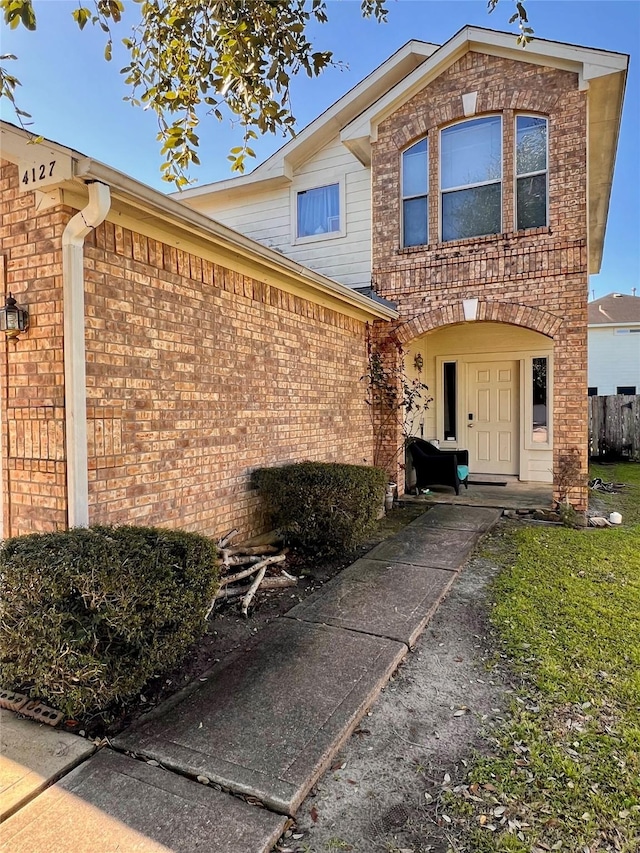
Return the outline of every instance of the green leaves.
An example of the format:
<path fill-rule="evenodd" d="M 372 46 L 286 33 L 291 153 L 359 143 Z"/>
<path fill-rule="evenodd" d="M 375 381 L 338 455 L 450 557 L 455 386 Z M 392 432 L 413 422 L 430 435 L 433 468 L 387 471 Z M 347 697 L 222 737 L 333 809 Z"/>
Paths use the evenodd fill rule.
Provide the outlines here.
<path fill-rule="evenodd" d="M 308 32 L 310 22 L 326 23 L 327 6 L 324 0 L 218 0 L 136 0 L 139 18 L 122 42 L 129 54 L 129 62 L 120 70 L 131 90 L 124 100 L 156 113 L 159 127 L 158 138 L 164 158 L 163 179 L 180 187 L 188 184 L 188 167 L 199 162 L 196 155 L 197 137 L 193 132 L 203 118 L 210 115 L 219 121 L 226 116 L 239 124 L 243 134 L 243 143 L 229 154 L 232 171 L 243 172 L 247 158 L 256 156 L 247 142 L 269 132 L 293 137 L 296 120 L 290 97 L 291 79 L 300 72 L 314 78 L 329 66 L 340 67 L 330 51 L 315 49 Z M 113 55 L 111 25 L 121 23 L 125 7 L 122 0 L 94 0 L 86 5 L 79 4 L 70 14 L 81 31 L 89 24 L 100 27 L 107 37 L 103 55 L 108 62 Z M 32 0 L 0 0 L 5 23 L 13 29 L 21 24 L 31 31 L 37 27 Z M 13 92 L 20 81 L 0 66 L 0 96 L 9 97 L 19 118 L 27 115 L 16 106 Z M 386 0 L 361 0 L 362 15 L 383 22 L 387 16 Z M 518 0 L 512 21 L 519 20 L 519 45 L 530 41 L 533 30 L 529 27 L 524 3 Z M 499 0 L 489 0 L 490 12 Z"/>
<path fill-rule="evenodd" d="M 90 10 L 85 7 L 80 7 L 72 12 L 72 16 L 78 25 L 81 31 L 86 25 L 91 19 L 91 14 Z"/>
<path fill-rule="evenodd" d="M 0 0 L 0 7 L 3 11 L 5 23 L 14 29 L 21 23 L 27 30 L 34 31 L 36 28 L 36 16 L 32 4 L 32 0 Z"/>

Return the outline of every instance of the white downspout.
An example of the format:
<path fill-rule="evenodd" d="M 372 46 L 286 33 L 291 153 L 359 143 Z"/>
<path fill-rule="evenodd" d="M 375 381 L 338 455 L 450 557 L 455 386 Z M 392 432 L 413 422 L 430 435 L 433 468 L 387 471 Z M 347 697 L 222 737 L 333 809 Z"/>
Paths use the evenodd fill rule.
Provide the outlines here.
<path fill-rule="evenodd" d="M 89 199 L 87 206 L 69 221 L 63 233 L 62 242 L 65 402 L 68 523 L 68 527 L 87 527 L 89 522 L 88 493 L 88 460 L 87 437 L 84 296 L 84 240 L 91 230 L 101 224 L 106 217 L 111 205 L 110 188 L 105 184 L 93 181 L 88 183 Z"/>

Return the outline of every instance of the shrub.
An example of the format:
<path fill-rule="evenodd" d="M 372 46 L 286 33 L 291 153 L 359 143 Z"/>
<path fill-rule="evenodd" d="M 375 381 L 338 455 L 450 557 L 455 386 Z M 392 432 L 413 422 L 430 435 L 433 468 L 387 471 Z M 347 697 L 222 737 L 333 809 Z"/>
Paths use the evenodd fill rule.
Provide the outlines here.
<path fill-rule="evenodd" d="M 328 555 L 355 548 L 360 544 L 374 525 L 383 502 L 387 473 L 379 468 L 331 463 L 303 462 L 280 467 L 255 470 L 253 477 L 254 482 L 263 494 L 275 525 L 292 545 L 309 554 Z"/>
<path fill-rule="evenodd" d="M 80 716 L 120 704 L 137 693 L 151 676 L 162 674 L 179 661 L 190 645 L 204 633 L 206 610 L 217 588 L 217 553 L 213 541 L 194 533 L 141 527 L 96 527 L 45 534 L 35 534 L 6 540 L 0 550 L 0 681 L 5 687 L 23 691 L 44 700 L 70 716 Z"/>

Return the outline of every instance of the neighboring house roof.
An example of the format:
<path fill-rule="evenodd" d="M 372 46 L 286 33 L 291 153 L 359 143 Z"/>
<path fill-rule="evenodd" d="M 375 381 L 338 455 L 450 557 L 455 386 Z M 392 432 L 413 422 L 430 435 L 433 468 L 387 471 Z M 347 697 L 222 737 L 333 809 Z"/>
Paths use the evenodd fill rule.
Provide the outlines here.
<path fill-rule="evenodd" d="M 578 75 L 580 89 L 589 93 L 588 125 L 589 257 L 590 273 L 597 273 L 600 268 L 628 62 L 628 55 L 536 38 L 524 49 L 517 47 L 515 35 L 467 25 L 441 47 L 415 40 L 409 42 L 377 69 L 248 175 L 232 178 L 184 191 L 180 195 L 185 202 L 198 196 L 232 192 L 237 194 L 288 183 L 297 167 L 338 134 L 343 144 L 366 166 L 370 165 L 371 141 L 375 141 L 379 124 L 466 53 L 473 50 L 487 54 L 574 72 Z"/>
<path fill-rule="evenodd" d="M 62 203 L 81 211 L 87 203 L 87 183 L 98 181 L 111 187 L 112 210 L 108 218 L 124 227 L 140 233 L 161 234 L 158 238 L 189 252 L 205 251 L 219 263 L 277 287 L 289 284 L 294 291 L 328 307 L 365 319 L 396 319 L 398 315 L 394 309 L 314 271 L 206 216 L 106 165 L 58 143 L 45 139 L 33 143 L 35 136 L 5 121 L 0 121 L 0 157 L 30 171 L 40 163 L 56 161 L 54 175 L 24 189 L 37 191 L 39 209 Z"/>
<path fill-rule="evenodd" d="M 588 326 L 605 325 L 622 325 L 626 326 L 640 324 L 640 298 L 632 295 L 617 293 L 611 293 L 588 304 Z"/>

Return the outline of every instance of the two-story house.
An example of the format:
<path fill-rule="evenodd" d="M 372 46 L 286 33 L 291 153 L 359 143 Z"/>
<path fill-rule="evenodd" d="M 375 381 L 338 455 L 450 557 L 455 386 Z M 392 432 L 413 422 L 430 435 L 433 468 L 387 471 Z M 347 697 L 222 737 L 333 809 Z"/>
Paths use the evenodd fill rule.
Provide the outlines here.
<path fill-rule="evenodd" d="M 588 308 L 588 392 L 590 396 L 623 395 L 633 395 L 640 394 L 640 298 L 632 294 L 612 293 L 589 303 Z"/>
<path fill-rule="evenodd" d="M 351 288 L 369 288 L 396 305 L 401 317 L 392 324 L 393 338 L 403 346 L 409 376 L 420 367 L 434 399 L 416 431 L 449 447 L 469 448 L 471 473 L 513 476 L 525 481 L 553 482 L 565 458 L 576 452 L 581 464 L 572 493 L 573 504 L 586 506 L 587 432 L 587 315 L 588 277 L 600 268 L 628 59 L 619 53 L 536 39 L 524 50 L 517 47 L 513 35 L 467 26 L 442 46 L 411 41 L 251 173 L 181 193 L 181 202 Z M 375 331 L 383 348 L 391 333 L 388 325 Z M 390 360 L 398 349 L 388 346 Z"/>

